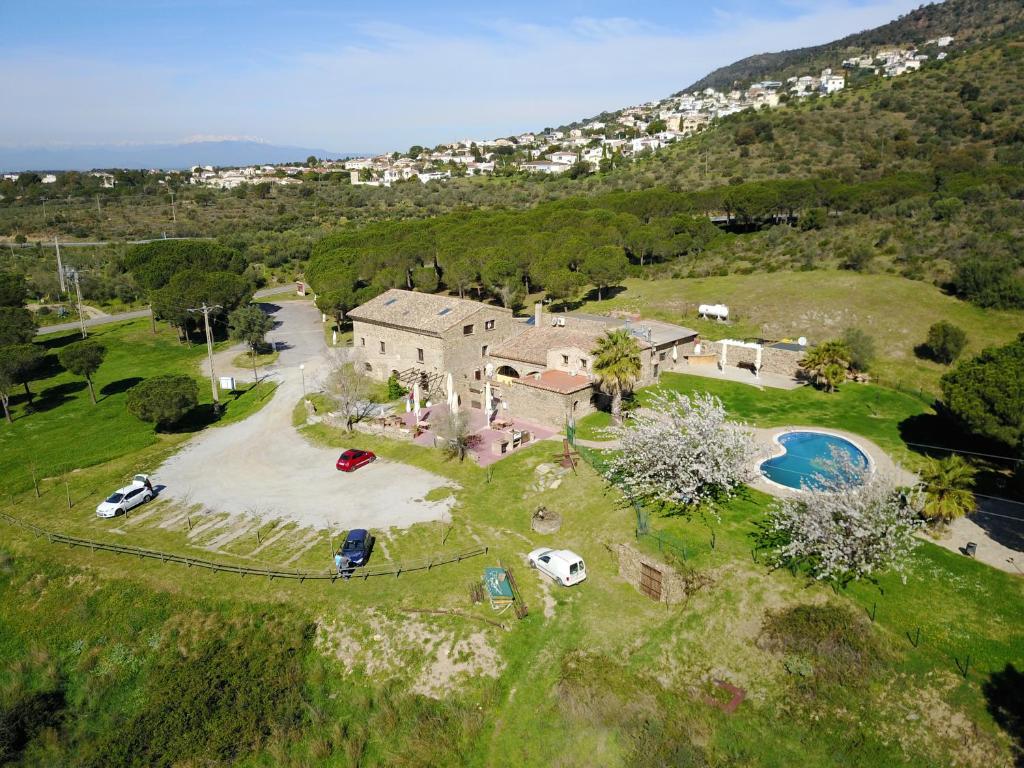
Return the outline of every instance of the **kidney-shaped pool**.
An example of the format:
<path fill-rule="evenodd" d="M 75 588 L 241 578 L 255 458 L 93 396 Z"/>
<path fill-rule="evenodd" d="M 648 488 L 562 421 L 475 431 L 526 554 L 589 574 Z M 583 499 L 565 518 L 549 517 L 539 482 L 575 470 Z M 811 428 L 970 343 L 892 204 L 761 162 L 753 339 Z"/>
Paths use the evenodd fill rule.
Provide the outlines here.
<path fill-rule="evenodd" d="M 785 452 L 761 463 L 760 471 L 768 479 L 778 484 L 796 489 L 820 485 L 816 478 L 823 478 L 827 480 L 846 480 L 838 475 L 839 471 L 833 460 L 838 453 L 848 458 L 854 467 L 866 470 L 870 465 L 870 461 L 863 451 L 850 441 L 835 435 L 812 431 L 790 431 L 782 434 L 776 440 Z"/>

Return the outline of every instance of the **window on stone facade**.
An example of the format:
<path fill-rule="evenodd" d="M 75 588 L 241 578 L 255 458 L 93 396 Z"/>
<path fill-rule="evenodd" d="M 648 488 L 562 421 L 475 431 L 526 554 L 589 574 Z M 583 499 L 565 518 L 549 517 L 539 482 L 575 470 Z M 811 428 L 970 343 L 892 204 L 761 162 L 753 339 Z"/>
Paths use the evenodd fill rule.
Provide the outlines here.
<path fill-rule="evenodd" d="M 588 360 L 585 358 L 580 358 L 580 365 L 583 370 L 586 370 L 588 365 Z"/>
<path fill-rule="evenodd" d="M 417 359 L 420 363 L 424 362 L 424 350 L 421 348 L 417 348 Z"/>
<path fill-rule="evenodd" d="M 368 372 L 372 371 L 372 366 L 369 362 L 365 362 L 364 365 L 365 370 Z"/>
<path fill-rule="evenodd" d="M 482 345 L 481 349 L 481 353 L 483 357 L 487 357 L 489 349 L 489 345 Z"/>
<path fill-rule="evenodd" d="M 474 332 L 474 324 L 469 324 L 464 326 L 463 331 L 464 335 L 472 335 Z"/>
<path fill-rule="evenodd" d="M 569 356 L 567 355 L 562 355 L 562 361 L 563 365 L 568 365 L 569 363 Z"/>
<path fill-rule="evenodd" d="M 495 326 L 495 322 L 492 318 L 492 320 L 486 320 L 485 323 L 485 330 L 493 330 Z"/>
<path fill-rule="evenodd" d="M 474 379 L 478 381 L 482 379 L 481 371 L 480 369 L 476 369 L 474 373 Z"/>
<path fill-rule="evenodd" d="M 366 341 L 365 337 L 361 337 L 361 346 L 365 347 L 366 345 Z"/>
<path fill-rule="evenodd" d="M 379 350 L 380 354 L 385 354 L 386 352 L 386 346 L 385 341 L 381 340 L 379 343 Z"/>
<path fill-rule="evenodd" d="M 666 352 L 661 352 L 659 355 L 659 359 L 660 361 L 664 361 L 666 358 Z"/>

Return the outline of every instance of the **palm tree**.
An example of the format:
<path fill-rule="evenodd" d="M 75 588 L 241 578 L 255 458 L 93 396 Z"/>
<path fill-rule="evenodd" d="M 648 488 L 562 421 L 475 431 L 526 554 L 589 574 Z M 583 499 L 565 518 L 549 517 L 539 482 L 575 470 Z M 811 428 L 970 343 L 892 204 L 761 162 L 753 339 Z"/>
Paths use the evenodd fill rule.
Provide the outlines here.
<path fill-rule="evenodd" d="M 810 375 L 815 385 L 820 387 L 832 393 L 844 379 L 850 366 L 850 352 L 846 344 L 840 341 L 834 340 L 819 344 L 809 349 L 800 364 Z"/>
<path fill-rule="evenodd" d="M 592 353 L 594 357 L 593 370 L 602 389 L 612 397 L 611 408 L 612 415 L 616 424 L 621 424 L 622 393 L 631 391 L 633 386 L 640 377 L 642 366 L 639 346 L 633 336 L 626 329 L 618 329 L 607 333 L 598 339 Z"/>
<path fill-rule="evenodd" d="M 977 469 L 958 455 L 954 454 L 942 459 L 930 459 L 921 471 L 920 476 L 926 492 L 923 514 L 930 522 L 944 524 L 972 512 L 975 508 L 976 502 L 973 490 Z"/>

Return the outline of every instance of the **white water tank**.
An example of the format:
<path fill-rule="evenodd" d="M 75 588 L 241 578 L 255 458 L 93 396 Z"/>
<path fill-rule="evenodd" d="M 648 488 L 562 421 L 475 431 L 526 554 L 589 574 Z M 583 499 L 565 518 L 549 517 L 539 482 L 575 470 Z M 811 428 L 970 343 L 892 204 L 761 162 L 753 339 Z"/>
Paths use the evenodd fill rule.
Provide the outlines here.
<path fill-rule="evenodd" d="M 703 317 L 724 320 L 728 319 L 729 313 L 729 309 L 727 305 L 721 304 L 700 304 L 698 308 L 698 314 Z"/>

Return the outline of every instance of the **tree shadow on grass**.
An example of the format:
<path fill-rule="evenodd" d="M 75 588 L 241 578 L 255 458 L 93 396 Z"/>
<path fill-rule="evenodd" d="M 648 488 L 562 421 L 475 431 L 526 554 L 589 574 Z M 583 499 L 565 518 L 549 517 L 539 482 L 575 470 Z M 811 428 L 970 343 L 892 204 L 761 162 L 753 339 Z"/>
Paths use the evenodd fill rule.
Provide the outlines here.
<path fill-rule="evenodd" d="M 1006 732 L 1013 742 L 1014 764 L 1019 768 L 1024 768 L 1024 673 L 1017 670 L 1013 663 L 1006 665 L 1002 671 L 992 673 L 989 678 L 982 686 L 982 692 L 985 697 L 988 711 L 999 726 Z"/>
<path fill-rule="evenodd" d="M 36 343 L 48 350 L 56 350 L 77 342 L 82 341 L 81 335 L 77 333 L 68 333 L 70 334 L 60 336 L 52 335 L 47 335 L 42 337 Z"/>
<path fill-rule="evenodd" d="M 105 385 L 99 390 L 104 399 L 112 395 L 124 393 L 130 388 L 143 381 L 141 377 L 129 377 L 111 382 Z"/>
<path fill-rule="evenodd" d="M 158 432 L 166 434 L 185 434 L 197 432 L 217 422 L 220 417 L 215 412 L 212 404 L 201 404 L 190 410 L 179 422 L 159 428 Z"/>
<path fill-rule="evenodd" d="M 49 411 L 71 401 L 76 393 L 81 392 L 87 386 L 84 380 L 67 382 L 49 387 L 36 394 L 30 410 L 37 412 Z"/>

